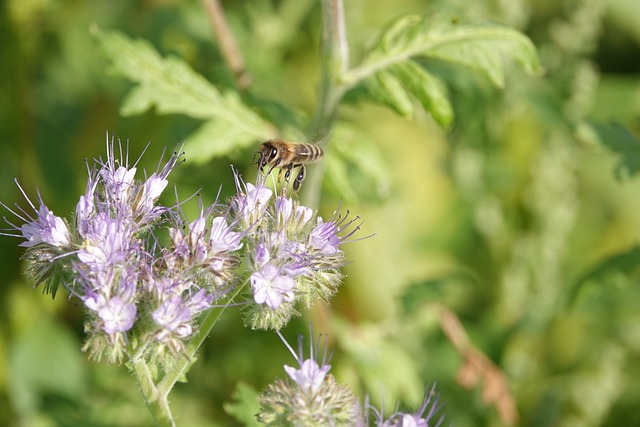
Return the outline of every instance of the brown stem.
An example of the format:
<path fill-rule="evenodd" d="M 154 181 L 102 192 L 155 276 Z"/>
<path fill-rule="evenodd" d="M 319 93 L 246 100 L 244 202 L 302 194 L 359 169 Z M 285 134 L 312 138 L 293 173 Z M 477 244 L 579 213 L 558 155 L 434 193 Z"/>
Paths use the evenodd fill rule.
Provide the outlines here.
<path fill-rule="evenodd" d="M 221 4 L 219 0 L 202 0 L 212 25 L 213 30 L 218 41 L 223 58 L 235 76 L 237 86 L 241 90 L 247 89 L 251 82 L 251 78 L 246 69 L 243 56 L 237 45 L 229 27 Z"/>
<path fill-rule="evenodd" d="M 500 417 L 505 425 L 510 426 L 514 425 L 518 419 L 518 415 L 514 399 L 509 390 L 509 384 L 504 374 L 488 357 L 472 344 L 463 326 L 455 313 L 443 306 L 439 306 L 439 322 L 442 330 L 454 348 L 462 357 L 464 361 L 463 365 L 458 372 L 457 379 L 462 386 L 470 390 L 482 381 L 483 399 L 485 403 L 494 405 Z"/>

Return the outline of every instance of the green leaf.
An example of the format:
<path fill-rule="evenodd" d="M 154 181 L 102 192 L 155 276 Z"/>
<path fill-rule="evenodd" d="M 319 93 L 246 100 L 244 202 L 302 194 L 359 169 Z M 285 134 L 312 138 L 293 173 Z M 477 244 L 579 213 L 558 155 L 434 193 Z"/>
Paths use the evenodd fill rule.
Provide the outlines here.
<path fill-rule="evenodd" d="M 367 80 L 367 87 L 373 99 L 390 107 L 400 115 L 407 118 L 412 118 L 414 115 L 414 106 L 409 93 L 408 93 L 400 80 L 390 71 L 384 70 L 377 73 L 371 78 Z"/>
<path fill-rule="evenodd" d="M 619 156 L 615 171 L 616 178 L 621 179 L 626 175 L 630 177 L 640 171 L 640 139 L 619 123 L 611 123 L 609 124 L 594 122 L 589 123 L 599 138 L 600 143 L 615 153 Z"/>
<path fill-rule="evenodd" d="M 212 84 L 192 69 L 181 59 L 174 57 L 163 58 L 147 40 L 133 40 L 116 31 L 108 32 L 93 27 L 92 31 L 112 65 L 112 70 L 137 84 L 127 95 L 121 107 L 121 113 L 126 116 L 140 114 L 152 108 L 160 114 L 182 114 L 206 121 L 202 128 L 196 133 L 194 145 L 201 148 L 204 135 L 208 137 L 208 151 L 198 152 L 198 159 L 204 161 L 215 155 L 223 155 L 274 133 L 273 127 L 245 105 L 235 92 L 222 93 Z M 191 152 L 192 142 L 187 138 L 186 148 Z M 220 134 L 212 133 L 212 129 L 225 131 Z"/>
<path fill-rule="evenodd" d="M 260 410 L 260 406 L 258 400 L 258 392 L 250 386 L 241 382 L 236 387 L 233 393 L 232 397 L 234 401 L 230 403 L 228 402 L 223 405 L 226 413 L 232 416 L 238 421 L 249 427 L 256 427 L 262 425 L 258 421 L 256 415 Z"/>
<path fill-rule="evenodd" d="M 377 73 L 365 82 L 370 95 L 375 100 L 388 106 L 402 116 L 408 118 L 415 118 L 415 109 L 414 100 L 419 102 L 423 109 L 431 114 L 435 121 L 445 128 L 450 126 L 455 116 L 447 95 L 447 89 L 443 81 L 411 60 L 392 65 L 388 68 Z"/>
<path fill-rule="evenodd" d="M 623 277 L 633 282 L 637 282 L 637 278 L 640 271 L 640 246 L 636 245 L 628 249 L 612 255 L 606 258 L 601 261 L 575 281 L 570 289 L 568 301 L 571 303 L 575 302 L 581 291 L 586 284 L 590 282 L 594 282 L 606 286 L 607 284 L 607 279 L 618 276 Z"/>
<path fill-rule="evenodd" d="M 352 85 L 384 69 L 414 57 L 434 58 L 470 67 L 486 74 L 497 87 L 504 87 L 504 60 L 516 61 L 526 72 L 536 73 L 541 70 L 535 46 L 525 35 L 513 29 L 493 24 L 479 25 L 461 25 L 449 20 L 411 15 L 398 18 L 382 33 L 373 48 L 360 66 L 350 71 L 345 77 L 346 83 Z"/>
<path fill-rule="evenodd" d="M 386 197 L 390 191 L 389 184 L 391 180 L 389 168 L 382 154 L 375 145 L 371 143 L 370 137 L 358 129 L 343 122 L 337 122 L 333 132 L 331 148 L 326 154 L 326 170 L 324 184 L 329 190 L 348 201 L 353 200 L 379 200 Z"/>

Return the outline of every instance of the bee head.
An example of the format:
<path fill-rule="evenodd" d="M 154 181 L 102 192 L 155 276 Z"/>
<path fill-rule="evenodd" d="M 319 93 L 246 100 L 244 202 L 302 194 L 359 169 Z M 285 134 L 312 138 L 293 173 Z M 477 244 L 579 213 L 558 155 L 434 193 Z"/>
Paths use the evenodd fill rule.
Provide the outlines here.
<path fill-rule="evenodd" d="M 260 154 L 260 158 L 259 163 L 260 167 L 269 164 L 278 158 L 279 154 L 279 150 L 275 143 L 270 141 L 266 141 L 261 145 Z"/>

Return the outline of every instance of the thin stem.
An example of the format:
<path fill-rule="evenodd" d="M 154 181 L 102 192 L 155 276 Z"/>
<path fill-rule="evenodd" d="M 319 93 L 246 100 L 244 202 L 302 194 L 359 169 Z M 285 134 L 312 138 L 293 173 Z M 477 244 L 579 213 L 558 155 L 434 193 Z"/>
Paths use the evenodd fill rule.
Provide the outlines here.
<path fill-rule="evenodd" d="M 213 327 L 221 317 L 227 306 L 213 308 L 208 311 L 199 328 L 196 333 L 187 345 L 185 351 L 185 356 L 181 358 L 172 371 L 168 372 L 158 385 L 158 391 L 168 394 L 178 380 L 185 375 L 194 358 L 197 351 L 209 334 Z M 230 300 L 231 302 L 242 290 L 247 282 L 245 281 L 242 285 L 237 288 Z"/>
<path fill-rule="evenodd" d="M 158 426 L 165 427 L 176 427 L 168 401 L 168 392 L 161 392 L 156 386 L 153 381 L 151 373 L 145 359 L 139 358 L 132 361 L 130 366 L 135 375 L 146 403 Z"/>
<path fill-rule="evenodd" d="M 321 140 L 316 142 L 321 146 L 326 146 L 330 136 L 330 132 L 335 120 L 339 103 L 347 89 L 341 82 L 342 77 L 348 70 L 349 53 L 344 18 L 343 0 L 322 0 L 322 15 L 323 21 L 321 43 L 321 78 L 317 106 L 307 135 L 310 139 L 322 134 Z M 317 207 L 319 203 L 321 180 L 324 173 L 324 161 L 311 169 L 306 181 L 304 196 L 306 206 Z"/>
<path fill-rule="evenodd" d="M 176 427 L 168 401 L 168 395 L 178 380 L 185 375 L 194 358 L 197 351 L 204 341 L 227 307 L 226 305 L 222 307 L 210 309 L 197 332 L 186 347 L 184 357 L 180 358 L 175 367 L 156 385 L 146 360 L 141 357 L 134 357 L 128 365 L 135 375 L 144 399 L 158 426 L 165 427 Z M 239 294 L 246 285 L 246 281 L 237 288 L 231 300 Z"/>
<path fill-rule="evenodd" d="M 251 84 L 251 77 L 246 69 L 244 59 L 241 52 L 236 43 L 232 33 L 229 27 L 222 7 L 219 0 L 202 0 L 212 25 L 213 30 L 218 41 L 221 53 L 226 63 L 234 74 L 238 88 L 243 91 Z"/>
<path fill-rule="evenodd" d="M 341 77 L 348 71 L 349 52 L 344 19 L 344 10 L 342 0 L 322 0 L 322 12 L 321 63 L 321 78 L 318 101 L 309 132 L 309 137 L 327 130 L 333 123 L 338 104 L 344 94 L 344 90 L 340 84 Z"/>

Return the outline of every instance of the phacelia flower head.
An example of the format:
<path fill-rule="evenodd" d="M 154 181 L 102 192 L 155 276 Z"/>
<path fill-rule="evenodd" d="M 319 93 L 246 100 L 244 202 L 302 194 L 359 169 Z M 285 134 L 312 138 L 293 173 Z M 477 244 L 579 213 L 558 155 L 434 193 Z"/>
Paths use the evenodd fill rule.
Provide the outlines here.
<path fill-rule="evenodd" d="M 165 347 L 178 354 L 183 348 L 183 344 L 197 330 L 198 315 L 211 307 L 214 300 L 224 296 L 232 281 L 231 272 L 238 264 L 238 257 L 233 253 L 241 248 L 243 234 L 235 230 L 236 223 L 227 219 L 228 209 L 209 208 L 201 210 L 201 216 L 190 222 L 185 220 L 178 203 L 171 208 L 157 204 L 168 183 L 167 177 L 179 162 L 182 155 L 174 153 L 155 172 L 140 179 L 138 161 L 130 165 L 127 150 L 107 136 L 107 156 L 87 168 L 89 173 L 87 184 L 77 203 L 73 220 L 68 222 L 54 215 L 38 195 L 40 205 L 38 209 L 26 198 L 35 213 L 30 215 L 23 209 L 9 210 L 24 223 L 16 226 L 7 221 L 10 227 L 5 234 L 22 238 L 30 271 L 36 283 L 44 282 L 53 294 L 60 283 L 85 305 L 88 314 L 85 327 L 88 335 L 85 347 L 96 360 L 105 357 L 112 362 L 119 362 L 124 354 L 153 355 Z M 162 244 L 155 232 L 169 228 L 169 244 Z"/>
<path fill-rule="evenodd" d="M 326 343 L 321 358 L 319 352 L 319 338 L 315 348 L 311 343 L 309 358 L 304 359 L 303 339 L 300 335 L 298 339 L 298 353 L 295 352 L 278 332 L 281 338 L 298 362 L 299 368 L 284 365 L 284 369 L 289 377 L 289 381 L 280 379 L 269 385 L 259 398 L 261 409 L 258 418 L 263 423 L 270 426 L 293 425 L 316 426 L 349 425 L 356 425 L 359 414 L 357 400 L 347 387 L 336 382 L 334 377 L 328 373 L 330 369 L 327 358 Z"/>
<path fill-rule="evenodd" d="M 151 358 L 167 349 L 174 355 L 181 355 L 187 342 L 199 329 L 200 316 L 216 304 L 229 304 L 232 298 L 242 306 L 246 324 L 255 329 L 280 329 L 293 317 L 319 300 L 328 300 L 341 284 L 344 259 L 342 246 L 360 226 L 346 215 L 335 213 L 325 220 L 293 198 L 274 194 L 259 176 L 255 185 L 245 184 L 235 172 L 236 194 L 227 204 L 217 203 L 205 208 L 200 198 L 197 218 L 187 219 L 181 201 L 167 207 L 159 203 L 168 183 L 168 177 L 183 155 L 175 152 L 149 176 L 136 162 L 129 163 L 128 149 L 107 135 L 106 158 L 96 159 L 91 167 L 87 162 L 88 181 L 76 204 L 73 218 L 67 221 L 53 214 L 38 195 L 39 207 L 29 201 L 33 214 L 22 209 L 10 210 L 21 222 L 18 226 L 8 221 L 9 229 L 3 234 L 21 238 L 32 278 L 54 294 L 60 284 L 83 303 L 88 314 L 85 326 L 88 337 L 84 347 L 95 359 L 106 358 L 112 362 L 121 362 L 123 355 Z M 329 369 L 310 361 L 301 362 L 300 369 L 287 368 L 290 374 L 312 391 L 316 389 Z"/>
<path fill-rule="evenodd" d="M 344 255 L 340 247 L 359 228 L 359 224 L 352 228 L 358 218 L 351 220 L 336 212 L 327 221 L 315 216 L 313 210 L 300 204 L 297 200 L 281 195 L 274 197 L 272 191 L 264 186 L 264 182 L 259 178 L 256 185 L 244 184 L 236 173 L 236 188 L 238 193 L 230 203 L 234 214 L 244 230 L 246 237 L 245 249 L 248 259 L 249 279 L 252 303 L 245 310 L 246 324 L 255 329 L 281 329 L 293 315 L 299 315 L 298 308 L 310 308 L 317 299 L 326 301 L 334 294 L 341 283 L 343 277 L 340 270 L 344 263 Z"/>

